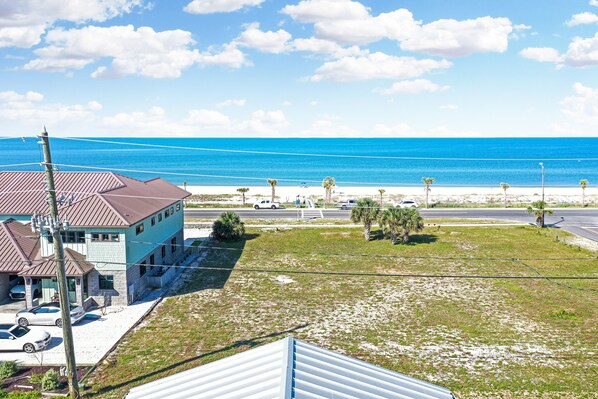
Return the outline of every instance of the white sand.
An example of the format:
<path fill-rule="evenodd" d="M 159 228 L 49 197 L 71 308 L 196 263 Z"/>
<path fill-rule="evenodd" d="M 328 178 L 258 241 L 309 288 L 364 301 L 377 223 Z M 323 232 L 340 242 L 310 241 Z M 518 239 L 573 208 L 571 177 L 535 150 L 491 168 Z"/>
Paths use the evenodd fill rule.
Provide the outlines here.
<path fill-rule="evenodd" d="M 431 185 L 430 202 L 483 203 L 491 202 L 502 203 L 504 199 L 503 190 L 499 187 L 449 187 Z M 333 202 L 349 198 L 371 197 L 380 200 L 379 188 L 386 190 L 383 196 L 384 201 L 398 201 L 402 199 L 412 199 L 423 203 L 425 199 L 425 190 L 423 185 L 414 187 L 349 187 L 337 186 L 333 191 Z M 276 186 L 276 195 L 279 200 L 285 202 L 293 202 L 297 195 L 308 198 L 323 198 L 325 194 L 324 188 L 317 186 L 302 187 L 298 186 Z M 545 187 L 545 200 L 549 203 L 556 203 L 581 204 L 582 196 L 582 191 L 580 187 Z M 509 203 L 528 203 L 541 199 L 542 187 L 512 187 L 507 190 L 507 198 Z M 224 201 L 217 202 L 236 203 L 241 203 L 241 195 L 236 191 L 239 186 L 187 186 L 187 190 L 193 194 L 206 194 L 210 195 L 227 194 L 233 194 L 234 197 Z M 267 185 L 262 186 L 242 186 L 250 188 L 246 195 L 246 201 L 251 203 L 260 198 L 271 196 L 271 187 Z M 594 187 L 586 187 L 586 202 L 592 204 L 598 204 L 598 189 Z"/>

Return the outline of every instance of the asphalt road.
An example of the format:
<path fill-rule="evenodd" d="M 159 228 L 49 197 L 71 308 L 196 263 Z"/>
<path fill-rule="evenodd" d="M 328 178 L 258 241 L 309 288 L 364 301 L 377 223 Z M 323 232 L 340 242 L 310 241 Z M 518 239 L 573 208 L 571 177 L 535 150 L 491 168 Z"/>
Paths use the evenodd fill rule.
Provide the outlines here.
<path fill-rule="evenodd" d="M 546 215 L 546 223 L 553 226 L 593 240 L 598 242 L 598 209 L 592 208 L 587 209 L 575 208 L 554 209 L 554 215 Z M 419 209 L 424 218 L 494 219 L 534 223 L 534 216 L 529 215 L 525 209 L 483 208 L 460 208 L 456 209 Z M 216 219 L 223 211 L 235 211 L 241 218 L 278 219 L 297 219 L 302 216 L 296 208 L 272 210 L 268 209 L 256 210 L 250 208 L 226 209 L 204 208 L 185 209 L 185 218 Z M 324 218 L 348 219 L 351 212 L 335 209 L 323 209 Z"/>

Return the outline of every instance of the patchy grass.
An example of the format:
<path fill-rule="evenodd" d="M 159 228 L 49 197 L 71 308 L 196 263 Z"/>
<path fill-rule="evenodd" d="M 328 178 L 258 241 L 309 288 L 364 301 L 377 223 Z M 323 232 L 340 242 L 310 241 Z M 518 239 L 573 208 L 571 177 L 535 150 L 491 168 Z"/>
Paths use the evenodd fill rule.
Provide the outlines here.
<path fill-rule="evenodd" d="M 598 276 L 598 263 L 594 253 L 555 241 L 556 232 L 527 226 L 505 227 L 456 227 L 427 228 L 408 245 L 393 245 L 379 237 L 366 243 L 359 228 L 285 229 L 249 229 L 245 240 L 229 243 L 204 242 L 204 249 L 216 246 L 201 265 L 210 269 L 189 272 L 175 295 L 166 299 L 89 378 L 86 397 L 121 399 L 131 387 L 228 356 L 290 335 L 354 357 L 451 388 L 459 398 L 598 398 L 597 357 L 598 318 L 596 307 L 597 280 L 529 280 L 358 276 L 362 273 L 501 276 L 551 275 Z M 344 272 L 344 275 L 325 275 L 318 272 Z M 255 268 L 273 272 L 254 272 Z"/>

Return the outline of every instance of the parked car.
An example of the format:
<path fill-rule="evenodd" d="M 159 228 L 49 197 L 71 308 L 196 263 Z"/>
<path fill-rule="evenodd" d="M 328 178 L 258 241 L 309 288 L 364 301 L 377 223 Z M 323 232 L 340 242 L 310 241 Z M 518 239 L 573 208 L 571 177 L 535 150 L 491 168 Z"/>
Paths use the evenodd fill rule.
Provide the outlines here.
<path fill-rule="evenodd" d="M 343 202 L 339 202 L 337 205 L 337 207 L 343 210 L 351 209 L 357 205 L 357 200 L 355 199 L 349 199 Z"/>
<path fill-rule="evenodd" d="M 397 204 L 401 208 L 417 208 L 418 206 L 418 205 L 415 201 L 411 200 L 404 200 Z"/>
<path fill-rule="evenodd" d="M 9 293 L 9 297 L 13 300 L 24 300 L 26 296 L 25 293 L 25 283 L 23 277 L 19 277 L 17 283 L 10 289 Z M 39 296 L 41 292 L 41 280 L 37 279 L 32 279 L 32 283 L 31 287 L 33 296 L 35 298 Z"/>
<path fill-rule="evenodd" d="M 27 353 L 31 353 L 45 349 L 48 345 L 51 339 L 51 335 L 47 332 L 42 330 L 31 330 L 24 326 L 9 324 L 0 324 L 0 350 L 22 350 Z"/>
<path fill-rule="evenodd" d="M 253 205 L 255 209 L 276 209 L 280 208 L 280 203 L 278 202 L 272 202 L 269 200 L 260 200 L 262 201 L 255 202 L 254 205 Z"/>
<path fill-rule="evenodd" d="M 22 310 L 17 313 L 15 317 L 15 323 L 21 326 L 36 325 L 54 325 L 58 327 L 62 327 L 62 322 L 60 304 L 59 302 L 50 302 Z M 85 310 L 80 306 L 71 305 L 70 311 L 71 319 L 71 323 L 74 324 L 78 322 L 85 317 Z"/>

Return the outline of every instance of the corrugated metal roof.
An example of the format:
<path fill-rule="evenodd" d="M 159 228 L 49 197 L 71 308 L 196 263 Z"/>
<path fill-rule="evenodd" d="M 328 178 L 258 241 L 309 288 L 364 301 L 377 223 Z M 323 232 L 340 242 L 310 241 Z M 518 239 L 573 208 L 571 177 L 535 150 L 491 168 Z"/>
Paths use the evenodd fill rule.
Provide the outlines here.
<path fill-rule="evenodd" d="M 322 399 L 326 398 L 345 399 L 452 399 L 454 395 L 447 389 L 343 355 L 291 338 L 287 338 L 275 342 L 131 389 L 125 399 L 304 399 Z"/>
<path fill-rule="evenodd" d="M 75 194 L 75 201 L 70 206 L 61 208 L 61 215 L 66 215 L 73 227 L 120 227 L 132 225 L 191 194 L 160 178 L 152 179 L 145 182 L 110 172 L 54 172 L 57 196 L 64 194 L 68 197 Z M 34 213 L 48 213 L 43 172 L 0 172 L 0 214 L 17 215 L 30 215 Z"/>
<path fill-rule="evenodd" d="M 13 219 L 9 219 L 0 223 L 0 252 L 1 256 L 0 269 L 1 272 L 18 272 L 30 264 L 38 256 L 39 250 L 39 238 L 33 233 L 29 227 Z"/>
<path fill-rule="evenodd" d="M 67 277 L 80 277 L 85 275 L 93 269 L 94 265 L 85 260 L 85 256 L 69 248 L 64 248 L 65 268 Z M 54 256 L 51 257 L 43 258 L 40 262 L 22 271 L 19 275 L 37 277 L 56 277 L 56 262 Z"/>

